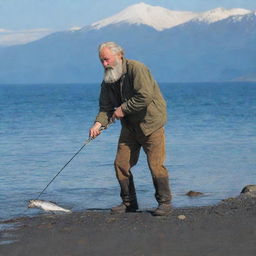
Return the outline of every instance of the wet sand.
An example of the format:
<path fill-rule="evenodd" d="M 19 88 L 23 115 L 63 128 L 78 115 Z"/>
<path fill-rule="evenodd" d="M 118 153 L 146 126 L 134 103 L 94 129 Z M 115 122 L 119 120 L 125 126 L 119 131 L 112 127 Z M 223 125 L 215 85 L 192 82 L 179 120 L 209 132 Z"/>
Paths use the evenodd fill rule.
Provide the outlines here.
<path fill-rule="evenodd" d="M 147 210 L 135 213 L 111 214 L 109 210 L 88 210 L 65 215 L 50 215 L 46 214 L 31 218 L 23 218 L 5 221 L 4 224 L 18 224 L 15 229 L 7 231 L 0 230 L 0 242 L 8 237 L 17 241 L 13 243 L 0 245 L 0 255 L 11 256 L 46 256 L 50 255 L 73 256 L 80 255 L 99 256 L 103 255 L 134 256 L 163 256 L 167 255 L 182 256 L 247 256 L 256 255 L 256 197 L 238 196 L 240 197 L 227 199 L 214 206 L 187 208 L 174 208 L 172 213 L 165 217 L 155 217 Z"/>

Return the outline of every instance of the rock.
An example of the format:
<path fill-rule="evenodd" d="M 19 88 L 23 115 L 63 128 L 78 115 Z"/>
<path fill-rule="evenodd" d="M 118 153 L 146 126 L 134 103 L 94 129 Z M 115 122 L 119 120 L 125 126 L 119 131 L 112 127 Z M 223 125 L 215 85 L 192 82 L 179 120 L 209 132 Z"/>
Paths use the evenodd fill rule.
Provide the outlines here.
<path fill-rule="evenodd" d="M 192 191 L 187 192 L 186 195 L 192 197 L 201 196 L 204 194 L 202 192 L 198 192 L 194 191 L 190 190 Z"/>
<path fill-rule="evenodd" d="M 183 220 L 186 219 L 186 216 L 184 215 L 180 215 L 177 217 L 179 220 Z"/>
<path fill-rule="evenodd" d="M 248 185 L 246 186 L 242 189 L 241 194 L 251 195 L 256 196 L 256 185 Z"/>

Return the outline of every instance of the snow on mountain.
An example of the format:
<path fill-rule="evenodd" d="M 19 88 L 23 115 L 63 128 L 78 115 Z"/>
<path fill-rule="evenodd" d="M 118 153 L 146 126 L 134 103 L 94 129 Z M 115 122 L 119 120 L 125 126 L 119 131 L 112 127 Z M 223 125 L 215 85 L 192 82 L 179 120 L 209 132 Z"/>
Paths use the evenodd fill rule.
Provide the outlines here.
<path fill-rule="evenodd" d="M 196 22 L 200 22 L 209 24 L 228 18 L 232 16 L 243 16 L 252 12 L 249 10 L 236 8 L 227 10 L 223 8 L 218 8 L 207 11 L 206 12 L 198 13 L 186 11 L 177 11 L 171 10 L 158 6 L 153 6 L 143 3 L 138 3 L 130 6 L 113 16 L 107 18 L 96 22 L 91 25 L 91 29 L 100 29 L 109 25 L 116 24 L 124 23 L 133 24 L 141 24 L 150 26 L 159 31 L 177 26 L 191 21 Z"/>
<path fill-rule="evenodd" d="M 256 18 L 256 12 L 250 12 L 249 14 L 243 15 L 237 15 L 230 17 L 230 22 L 234 22 L 232 23 L 239 22 L 246 21 L 246 22 L 251 24 L 251 25 L 255 24 Z"/>
<path fill-rule="evenodd" d="M 200 14 L 191 21 L 202 22 L 204 22 L 209 24 L 212 23 L 228 18 L 232 16 L 235 16 L 240 15 L 238 16 L 245 15 L 251 13 L 251 11 L 250 10 L 235 8 L 227 10 L 228 9 L 220 8 L 216 8 L 202 13 Z"/>
<path fill-rule="evenodd" d="M 154 6 L 148 5 L 144 3 L 140 3 L 131 6 L 127 8 L 113 16 L 99 21 L 92 24 L 92 27 L 96 29 L 100 29 L 111 24 L 125 23 L 134 24 L 142 24 L 150 26 L 160 31 L 169 28 L 173 27 L 186 22 L 192 19 L 199 14 L 191 12 L 185 11 L 175 11 L 164 8 L 158 6 Z"/>
<path fill-rule="evenodd" d="M 69 28 L 69 31 L 77 31 L 82 29 L 82 27 L 76 26 Z"/>

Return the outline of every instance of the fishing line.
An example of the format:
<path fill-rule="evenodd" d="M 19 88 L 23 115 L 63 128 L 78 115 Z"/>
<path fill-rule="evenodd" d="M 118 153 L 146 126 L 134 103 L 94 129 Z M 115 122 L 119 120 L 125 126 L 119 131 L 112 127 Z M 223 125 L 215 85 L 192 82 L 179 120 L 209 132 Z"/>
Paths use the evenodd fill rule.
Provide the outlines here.
<path fill-rule="evenodd" d="M 89 137 L 84 143 L 82 146 L 72 157 L 59 171 L 52 179 L 47 185 L 40 193 L 36 199 L 37 201 L 40 197 L 45 191 L 49 186 L 57 177 L 65 168 L 82 150 L 87 144 L 90 144 L 88 143 L 94 139 L 95 138 Z M 107 129 L 110 124 L 109 125 L 105 127 L 101 127 L 99 130 L 101 131 Z"/>

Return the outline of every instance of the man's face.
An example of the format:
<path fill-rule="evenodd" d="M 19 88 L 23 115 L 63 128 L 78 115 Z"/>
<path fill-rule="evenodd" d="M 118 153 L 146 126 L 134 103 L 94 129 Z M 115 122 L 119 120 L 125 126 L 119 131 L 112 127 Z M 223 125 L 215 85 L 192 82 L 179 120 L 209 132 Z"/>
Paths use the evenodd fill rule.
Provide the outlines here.
<path fill-rule="evenodd" d="M 113 83 L 119 80 L 122 75 L 122 56 L 119 52 L 119 54 L 115 54 L 108 48 L 106 47 L 102 49 L 99 56 L 105 71 L 104 74 L 104 81 L 107 83 Z"/>
<path fill-rule="evenodd" d="M 121 59 L 121 55 L 119 54 L 113 54 L 109 48 L 106 47 L 102 49 L 100 53 L 100 57 L 99 55 L 102 64 L 105 70 L 106 69 L 110 67 L 112 68 L 115 67 L 119 59 L 120 61 Z"/>

